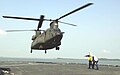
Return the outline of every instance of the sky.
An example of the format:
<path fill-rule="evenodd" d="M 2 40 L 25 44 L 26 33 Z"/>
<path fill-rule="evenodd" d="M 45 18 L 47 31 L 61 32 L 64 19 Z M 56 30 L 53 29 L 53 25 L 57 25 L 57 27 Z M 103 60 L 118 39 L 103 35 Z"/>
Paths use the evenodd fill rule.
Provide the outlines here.
<path fill-rule="evenodd" d="M 104 58 L 119 59 L 120 57 L 120 20 L 120 1 L 118 0 L 0 0 L 0 57 L 12 57 L 33 58 L 75 58 L 80 59 L 85 58 L 84 56 L 90 52 L 100 58 Z M 34 32 L 22 32 L 6 33 L 5 30 L 14 29 L 36 29 L 38 24 L 38 22 L 34 21 L 18 20 L 12 19 L 5 19 L 2 17 L 3 15 L 16 16 L 39 18 L 41 14 L 42 15 L 45 15 L 46 20 L 47 19 L 55 19 L 83 5 L 87 4 L 88 3 L 94 3 L 94 4 L 77 12 L 70 15 L 60 20 L 61 21 L 76 24 L 78 25 L 75 27 L 59 23 L 59 28 L 65 33 L 61 42 L 62 44 L 59 51 L 57 51 L 54 49 L 48 50 L 46 55 L 43 51 L 33 51 L 33 53 L 30 53 L 30 49 L 32 40 L 31 39 L 32 35 L 34 35 Z M 41 29 L 45 29 L 49 28 L 49 23 L 51 22 L 44 22 Z"/>

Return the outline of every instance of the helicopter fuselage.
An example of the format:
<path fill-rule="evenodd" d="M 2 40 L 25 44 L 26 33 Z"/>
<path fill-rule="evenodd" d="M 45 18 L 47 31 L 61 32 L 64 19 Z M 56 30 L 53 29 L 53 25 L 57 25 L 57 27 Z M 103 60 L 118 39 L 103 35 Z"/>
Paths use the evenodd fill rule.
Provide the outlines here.
<path fill-rule="evenodd" d="M 33 35 L 32 39 L 33 41 L 31 45 L 31 49 L 38 50 L 46 50 L 56 48 L 56 50 L 59 50 L 59 47 L 57 47 L 61 45 L 61 42 L 63 35 L 64 32 L 60 32 L 62 31 L 58 28 L 50 28 L 48 29 L 41 34 L 40 31 L 36 31 L 36 35 Z"/>

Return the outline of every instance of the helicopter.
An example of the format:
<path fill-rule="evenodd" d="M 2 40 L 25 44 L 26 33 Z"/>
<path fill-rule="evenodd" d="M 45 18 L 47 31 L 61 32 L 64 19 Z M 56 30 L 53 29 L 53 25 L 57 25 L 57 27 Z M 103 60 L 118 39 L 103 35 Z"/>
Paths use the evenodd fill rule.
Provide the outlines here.
<path fill-rule="evenodd" d="M 55 48 L 57 50 L 61 49 L 60 48 L 59 46 L 61 45 L 61 41 L 63 37 L 64 32 L 62 32 L 58 26 L 58 23 L 61 23 L 73 26 L 78 26 L 74 24 L 73 24 L 60 21 L 59 20 L 71 14 L 73 14 L 73 13 L 78 11 L 89 6 L 93 4 L 94 3 L 88 3 L 84 5 L 64 15 L 54 20 L 50 19 L 45 19 L 44 17 L 46 16 L 42 15 L 41 15 L 39 19 L 35 18 L 18 17 L 8 16 L 3 16 L 3 18 L 7 18 L 18 19 L 28 20 L 39 21 L 37 29 L 33 30 L 6 30 L 6 32 L 10 32 L 23 31 L 35 31 L 35 35 L 32 36 L 31 50 L 30 52 L 30 53 L 34 52 L 32 50 L 45 50 L 45 52 L 46 54 L 48 49 L 49 50 Z M 42 30 L 40 29 L 42 26 L 43 21 L 50 21 L 50 28 L 46 29 L 47 30 Z"/>

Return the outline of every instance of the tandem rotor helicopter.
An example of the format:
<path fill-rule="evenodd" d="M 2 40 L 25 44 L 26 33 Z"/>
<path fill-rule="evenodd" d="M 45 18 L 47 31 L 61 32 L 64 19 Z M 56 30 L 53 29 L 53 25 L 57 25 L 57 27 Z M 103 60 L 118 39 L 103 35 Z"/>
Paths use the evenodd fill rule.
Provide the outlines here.
<path fill-rule="evenodd" d="M 35 35 L 32 36 L 32 40 L 33 40 L 31 44 L 31 51 L 30 51 L 32 54 L 32 50 L 45 50 L 45 53 L 47 53 L 47 50 L 55 48 L 57 50 L 61 49 L 60 48 L 59 46 L 61 45 L 61 42 L 64 32 L 61 31 L 58 26 L 58 23 L 61 23 L 73 26 L 77 26 L 74 24 L 72 24 L 64 22 L 58 21 L 61 19 L 75 12 L 80 10 L 93 4 L 94 3 L 88 3 L 84 5 L 66 14 L 54 20 L 50 19 L 44 19 L 44 15 L 42 15 L 41 14 L 40 19 L 32 18 L 19 17 L 7 16 L 3 16 L 3 18 L 8 18 L 19 19 L 28 20 L 39 21 L 38 26 L 36 30 L 6 30 L 6 32 L 10 32 L 23 31 L 34 31 L 36 32 Z M 40 29 L 42 26 L 43 21 L 51 21 L 50 26 L 51 27 L 46 30 L 42 30 Z"/>

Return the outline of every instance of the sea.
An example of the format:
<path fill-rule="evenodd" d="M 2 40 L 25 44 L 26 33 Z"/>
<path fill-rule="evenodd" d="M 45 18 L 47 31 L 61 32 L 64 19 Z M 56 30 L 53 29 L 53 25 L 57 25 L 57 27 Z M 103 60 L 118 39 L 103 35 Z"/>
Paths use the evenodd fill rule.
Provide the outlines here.
<path fill-rule="evenodd" d="M 73 59 L 67 58 L 14 58 L 4 57 L 0 57 L 0 61 L 8 61 L 6 62 L 13 61 L 24 61 L 37 62 L 42 62 L 55 63 L 61 63 L 74 64 L 88 64 L 88 60 L 86 59 L 75 59 L 71 58 Z M 120 66 L 120 59 L 99 59 L 99 63 L 97 64 L 102 65 L 104 65 L 107 66 L 105 65 L 110 66 Z"/>

